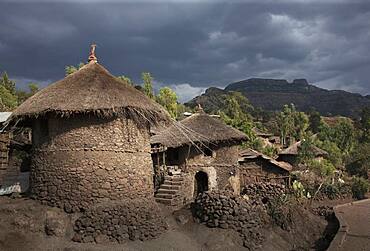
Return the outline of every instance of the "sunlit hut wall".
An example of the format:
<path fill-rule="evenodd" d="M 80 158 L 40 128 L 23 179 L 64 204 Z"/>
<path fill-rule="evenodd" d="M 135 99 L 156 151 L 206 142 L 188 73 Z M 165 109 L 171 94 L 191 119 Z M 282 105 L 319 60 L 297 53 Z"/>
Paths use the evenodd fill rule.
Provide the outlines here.
<path fill-rule="evenodd" d="M 191 200 L 196 194 L 195 187 L 196 179 L 195 175 L 200 172 L 206 173 L 208 181 L 208 189 L 211 190 L 217 189 L 222 190 L 226 188 L 234 189 L 230 185 L 230 179 L 238 179 L 237 174 L 239 145 L 243 142 L 247 140 L 247 136 L 240 131 L 225 124 L 218 118 L 213 117 L 207 114 L 200 108 L 199 111 L 191 116 L 179 122 L 178 126 L 172 126 L 151 137 L 151 143 L 155 146 L 164 146 L 167 151 L 158 153 L 154 157 L 155 164 L 164 164 L 170 166 L 175 165 L 181 168 L 184 180 L 183 193 L 187 200 Z M 157 162 L 156 157 L 160 158 Z"/>
<path fill-rule="evenodd" d="M 96 62 L 96 59 L 92 52 L 89 63 L 76 72 L 42 90 L 26 101 L 13 113 L 11 120 L 28 122 L 32 125 L 33 133 L 33 151 L 31 171 L 31 193 L 34 197 L 51 205 L 61 207 L 68 211 L 84 210 L 95 203 L 128 199 L 153 198 L 153 178 L 149 132 L 150 126 L 160 121 L 170 122 L 169 116 L 159 105 L 152 101 L 139 91 L 114 77 L 104 68 Z"/>

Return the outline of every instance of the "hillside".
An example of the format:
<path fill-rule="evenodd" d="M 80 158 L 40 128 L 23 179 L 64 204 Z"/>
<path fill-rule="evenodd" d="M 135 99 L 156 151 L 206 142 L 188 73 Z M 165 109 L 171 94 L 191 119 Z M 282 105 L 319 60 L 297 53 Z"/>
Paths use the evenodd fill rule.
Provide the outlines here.
<path fill-rule="evenodd" d="M 208 88 L 204 94 L 193 99 L 186 104 L 192 107 L 199 103 L 207 110 L 214 110 L 218 107 L 222 107 L 222 95 L 232 91 L 237 91 L 246 96 L 253 106 L 261 108 L 265 110 L 272 111 L 280 110 L 284 104 L 294 103 L 298 110 L 304 111 L 308 111 L 313 108 L 318 111 L 323 115 L 338 115 L 355 117 L 361 109 L 366 106 L 370 106 L 370 97 L 339 90 L 328 90 L 311 85 L 304 79 L 297 79 L 290 83 L 286 80 L 270 79 L 263 79 L 253 78 L 229 84 L 224 90 L 214 87 Z"/>

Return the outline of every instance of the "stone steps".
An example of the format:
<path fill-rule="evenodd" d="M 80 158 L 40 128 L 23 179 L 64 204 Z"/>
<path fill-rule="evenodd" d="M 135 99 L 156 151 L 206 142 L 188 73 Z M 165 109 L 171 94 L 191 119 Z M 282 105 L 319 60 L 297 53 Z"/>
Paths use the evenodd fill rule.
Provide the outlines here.
<path fill-rule="evenodd" d="M 165 183 L 161 185 L 161 189 L 171 190 L 175 190 L 178 191 L 181 187 L 181 183 L 179 184 L 167 184 Z"/>
<path fill-rule="evenodd" d="M 155 195 L 155 198 L 156 202 L 171 206 L 176 206 L 178 199 L 178 194 L 181 188 L 184 179 L 180 175 L 176 175 L 172 176 L 166 175 L 165 178 L 164 182 L 160 187 Z"/>

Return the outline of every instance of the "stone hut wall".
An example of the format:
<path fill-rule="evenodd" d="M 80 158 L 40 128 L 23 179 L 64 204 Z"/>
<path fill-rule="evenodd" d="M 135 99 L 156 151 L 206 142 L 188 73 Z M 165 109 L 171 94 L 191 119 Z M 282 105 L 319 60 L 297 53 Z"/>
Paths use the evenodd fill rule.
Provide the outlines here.
<path fill-rule="evenodd" d="M 150 152 L 149 133 L 147 128 L 139 128 L 131 119 L 101 119 L 94 117 L 81 117 L 59 118 L 51 118 L 47 120 L 36 120 L 33 126 L 33 139 L 34 145 L 31 172 L 31 192 L 34 197 L 51 205 L 64 208 L 67 212 L 72 211 L 84 210 L 90 206 L 99 202 L 114 200 L 144 198 L 153 197 L 153 178 L 152 163 Z"/>
<path fill-rule="evenodd" d="M 208 177 L 208 186 L 209 190 L 223 190 L 230 187 L 230 177 L 235 176 L 237 171 L 238 149 L 237 145 L 220 144 L 211 148 L 212 150 L 212 156 L 206 156 L 192 145 L 189 152 L 189 147 L 182 147 L 179 152 L 182 170 L 184 171 L 184 183 L 182 191 L 181 191 L 186 201 L 190 202 L 197 196 L 194 194 L 195 178 L 196 173 L 200 171 L 207 173 Z"/>
<path fill-rule="evenodd" d="M 9 153 L 10 137 L 10 133 L 0 133 L 0 187 L 4 182 L 5 178 L 9 164 Z"/>
<path fill-rule="evenodd" d="M 249 184 L 256 183 L 264 181 L 264 182 L 268 182 L 282 184 L 286 184 L 287 180 L 288 180 L 287 176 L 289 176 L 289 172 L 285 171 L 262 159 L 255 159 L 240 163 L 239 170 L 240 168 L 240 181 L 241 187 Z"/>

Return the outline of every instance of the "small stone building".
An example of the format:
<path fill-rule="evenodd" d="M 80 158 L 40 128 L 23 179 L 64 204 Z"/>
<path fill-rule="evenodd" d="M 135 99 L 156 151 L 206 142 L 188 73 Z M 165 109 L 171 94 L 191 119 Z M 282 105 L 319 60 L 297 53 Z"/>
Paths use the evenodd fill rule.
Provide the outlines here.
<path fill-rule="evenodd" d="M 33 197 L 50 205 L 64 208 L 67 212 L 84 211 L 95 204 L 138 199 L 148 199 L 153 198 L 154 203 L 153 172 L 150 144 L 150 126 L 160 121 L 170 122 L 169 114 L 159 105 L 151 100 L 135 88 L 111 75 L 104 67 L 97 63 L 95 55 L 91 53 L 89 59 L 89 63 L 77 71 L 43 89 L 27 100 L 14 111 L 10 119 L 24 126 L 32 127 L 32 159 L 30 179 L 30 192 Z"/>
<path fill-rule="evenodd" d="M 300 149 L 302 141 L 298 141 L 287 148 L 282 150 L 279 154 L 277 160 L 287 162 L 294 166 L 295 166 L 297 162 L 297 159 Z M 321 160 L 327 156 L 328 154 L 327 152 L 315 146 L 312 147 L 312 152 L 316 160 Z"/>
<path fill-rule="evenodd" d="M 275 160 L 274 159 L 259 152 L 251 149 L 247 149 L 240 152 L 239 156 L 239 160 L 240 180 L 241 188 L 252 183 L 258 183 L 262 182 L 275 183 L 287 185 L 289 184 L 289 176 L 290 172 L 293 168 L 289 163 Z"/>
<path fill-rule="evenodd" d="M 233 183 L 239 190 L 239 185 L 235 185 L 239 179 L 237 174 L 238 166 L 238 147 L 243 141 L 247 140 L 247 136 L 236 129 L 226 125 L 219 119 L 206 114 L 202 110 L 151 137 L 153 155 L 152 156 L 157 179 L 157 183 L 160 187 L 156 196 L 157 201 L 169 204 L 174 204 L 178 203 L 183 204 L 192 200 L 200 192 L 207 190 L 220 190 L 229 188 L 233 190 Z M 175 174 L 172 177 L 167 175 L 169 173 Z"/>

